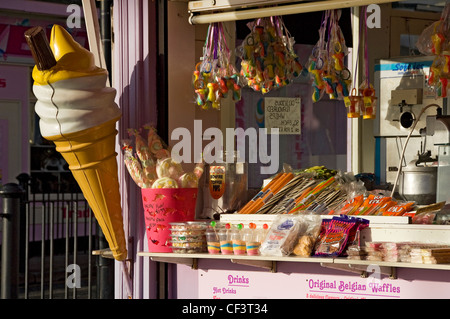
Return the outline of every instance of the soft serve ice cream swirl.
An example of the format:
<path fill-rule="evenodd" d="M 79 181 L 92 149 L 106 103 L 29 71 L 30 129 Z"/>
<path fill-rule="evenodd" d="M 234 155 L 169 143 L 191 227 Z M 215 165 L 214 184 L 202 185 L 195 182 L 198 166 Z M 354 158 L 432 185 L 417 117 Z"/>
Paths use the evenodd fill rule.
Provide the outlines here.
<path fill-rule="evenodd" d="M 33 71 L 34 86 L 33 91 L 38 100 L 34 108 L 40 119 L 40 128 L 42 136 L 47 137 L 68 134 L 91 128 L 112 120 L 117 121 L 121 114 L 120 109 L 114 101 L 116 93 L 116 89 L 105 86 L 108 74 L 106 70 L 95 66 L 93 54 L 79 45 L 62 26 L 55 25 L 52 29 L 50 41 L 50 46 L 54 54 L 57 64 L 49 70 L 39 71 L 36 66 Z"/>

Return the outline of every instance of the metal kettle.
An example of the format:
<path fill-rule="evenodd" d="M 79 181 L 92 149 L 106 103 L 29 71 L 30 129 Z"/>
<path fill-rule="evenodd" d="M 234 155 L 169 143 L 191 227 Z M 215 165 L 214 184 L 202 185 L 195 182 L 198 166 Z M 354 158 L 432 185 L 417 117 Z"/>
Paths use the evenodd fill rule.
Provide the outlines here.
<path fill-rule="evenodd" d="M 406 201 L 414 201 L 419 205 L 428 205 L 436 202 L 437 178 L 437 166 L 432 165 L 438 160 L 430 157 L 430 152 L 423 153 L 425 154 L 418 155 L 418 159 L 410 161 L 407 166 L 403 167 L 402 170 L 399 182 L 399 193 Z"/>

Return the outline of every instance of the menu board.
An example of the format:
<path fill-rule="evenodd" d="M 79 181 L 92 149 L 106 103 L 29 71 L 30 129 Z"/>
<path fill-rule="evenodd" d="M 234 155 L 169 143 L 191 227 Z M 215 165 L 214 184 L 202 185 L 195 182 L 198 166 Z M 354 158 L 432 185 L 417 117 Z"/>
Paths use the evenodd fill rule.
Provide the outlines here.
<path fill-rule="evenodd" d="M 268 134 L 272 133 L 272 128 L 279 128 L 279 134 L 301 134 L 301 98 L 273 97 L 266 97 L 264 101 L 265 126 L 268 130 Z"/>

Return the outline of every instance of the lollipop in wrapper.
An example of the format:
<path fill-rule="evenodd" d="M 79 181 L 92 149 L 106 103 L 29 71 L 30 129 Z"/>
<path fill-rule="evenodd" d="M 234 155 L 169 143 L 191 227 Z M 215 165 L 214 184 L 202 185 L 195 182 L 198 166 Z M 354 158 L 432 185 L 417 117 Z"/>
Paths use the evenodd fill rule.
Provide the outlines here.
<path fill-rule="evenodd" d="M 161 177 L 163 178 L 159 178 L 153 183 L 152 188 L 178 188 L 178 184 L 177 184 L 176 180 L 173 179 L 169 177 Z"/>
<path fill-rule="evenodd" d="M 133 151 L 132 147 L 131 146 L 128 141 L 123 141 L 123 145 L 122 149 L 124 152 L 124 162 L 130 175 L 135 183 L 141 188 L 145 188 L 144 180 L 144 176 L 140 162 L 132 155 Z"/>
<path fill-rule="evenodd" d="M 147 143 L 149 149 L 153 157 L 157 159 L 164 159 L 170 157 L 170 153 L 167 148 L 167 147 L 156 133 L 156 129 L 152 126 L 150 124 L 146 124 L 143 128 L 148 130 Z"/>
<path fill-rule="evenodd" d="M 147 138 L 147 142 L 140 134 L 141 130 L 132 129 L 128 129 L 129 136 L 134 137 L 135 143 L 136 153 L 139 160 L 133 156 L 132 151 L 131 140 L 123 140 L 124 161 L 131 176 L 138 186 L 142 188 L 198 188 L 199 180 L 203 173 L 204 162 L 197 163 L 192 172 L 184 172 L 181 164 L 172 159 L 166 145 L 157 134 L 155 128 L 148 123 L 142 127 L 148 131 Z"/>
<path fill-rule="evenodd" d="M 145 140 L 141 136 L 137 130 L 129 129 L 129 134 L 135 137 L 136 148 L 136 152 L 141 162 L 142 166 L 143 172 L 149 182 L 151 183 L 157 179 L 156 169 L 156 165 L 154 159 L 153 159 L 149 148 Z"/>
<path fill-rule="evenodd" d="M 175 180 L 177 180 L 182 176 L 184 172 L 180 163 L 177 162 L 171 158 L 166 158 L 161 161 L 162 160 L 158 160 L 156 167 L 156 171 L 159 178 L 165 177 L 169 177 Z"/>

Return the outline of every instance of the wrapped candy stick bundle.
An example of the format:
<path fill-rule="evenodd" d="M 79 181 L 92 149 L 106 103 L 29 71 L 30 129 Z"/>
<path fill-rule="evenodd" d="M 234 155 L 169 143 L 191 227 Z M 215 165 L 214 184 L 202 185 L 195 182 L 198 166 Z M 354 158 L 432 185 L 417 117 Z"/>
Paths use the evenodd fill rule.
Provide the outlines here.
<path fill-rule="evenodd" d="M 144 125 L 144 129 L 148 131 L 147 140 L 142 136 L 140 130 L 132 129 L 128 130 L 130 137 L 134 138 L 136 154 L 133 154 L 133 149 L 131 139 L 126 139 L 122 141 L 122 149 L 124 153 L 124 163 L 130 175 L 135 183 L 141 188 L 197 188 L 199 179 L 203 173 L 203 163 L 198 163 L 192 172 L 185 172 L 180 163 L 178 163 L 170 157 L 170 152 L 165 144 L 157 134 L 155 129 L 150 125 Z"/>
<path fill-rule="evenodd" d="M 324 15 L 321 26 L 319 30 L 319 40 L 313 49 L 308 61 L 307 66 L 312 82 L 313 92 L 312 96 L 313 102 L 319 101 L 324 94 L 328 94 L 330 99 L 343 99 L 349 96 L 351 82 L 351 73 L 344 63 L 344 58 L 348 53 L 348 49 L 345 44 L 345 40 L 341 29 L 339 25 L 340 10 L 327 10 Z"/>
<path fill-rule="evenodd" d="M 433 62 L 430 68 L 428 78 L 428 85 L 434 88 L 436 97 L 438 98 L 442 97 L 443 98 L 447 97 L 447 90 L 449 89 L 448 82 L 450 78 L 450 25 L 449 21 L 450 13 L 450 3 L 447 3 L 443 11 L 440 19 L 425 29 L 420 36 L 416 45 L 420 52 L 425 55 L 434 56 Z"/>
<path fill-rule="evenodd" d="M 244 40 L 241 46 L 237 48 L 237 54 L 241 59 L 241 69 L 240 74 L 246 80 L 246 84 L 255 91 L 259 91 L 264 94 L 276 88 L 282 87 L 290 83 L 293 78 L 297 77 L 302 73 L 303 67 L 293 49 L 294 41 L 284 24 L 281 16 L 273 16 L 275 17 L 257 19 L 247 25 L 251 31 Z"/>
<path fill-rule="evenodd" d="M 196 66 L 192 80 L 195 92 L 196 104 L 204 109 L 220 109 L 222 98 L 226 98 L 229 94 L 235 101 L 239 101 L 241 97 L 241 87 L 239 75 L 233 64 L 230 63 L 231 59 L 231 53 L 227 45 L 223 26 L 221 22 L 209 24 L 208 32 L 203 51 L 203 55 L 200 62 Z"/>

